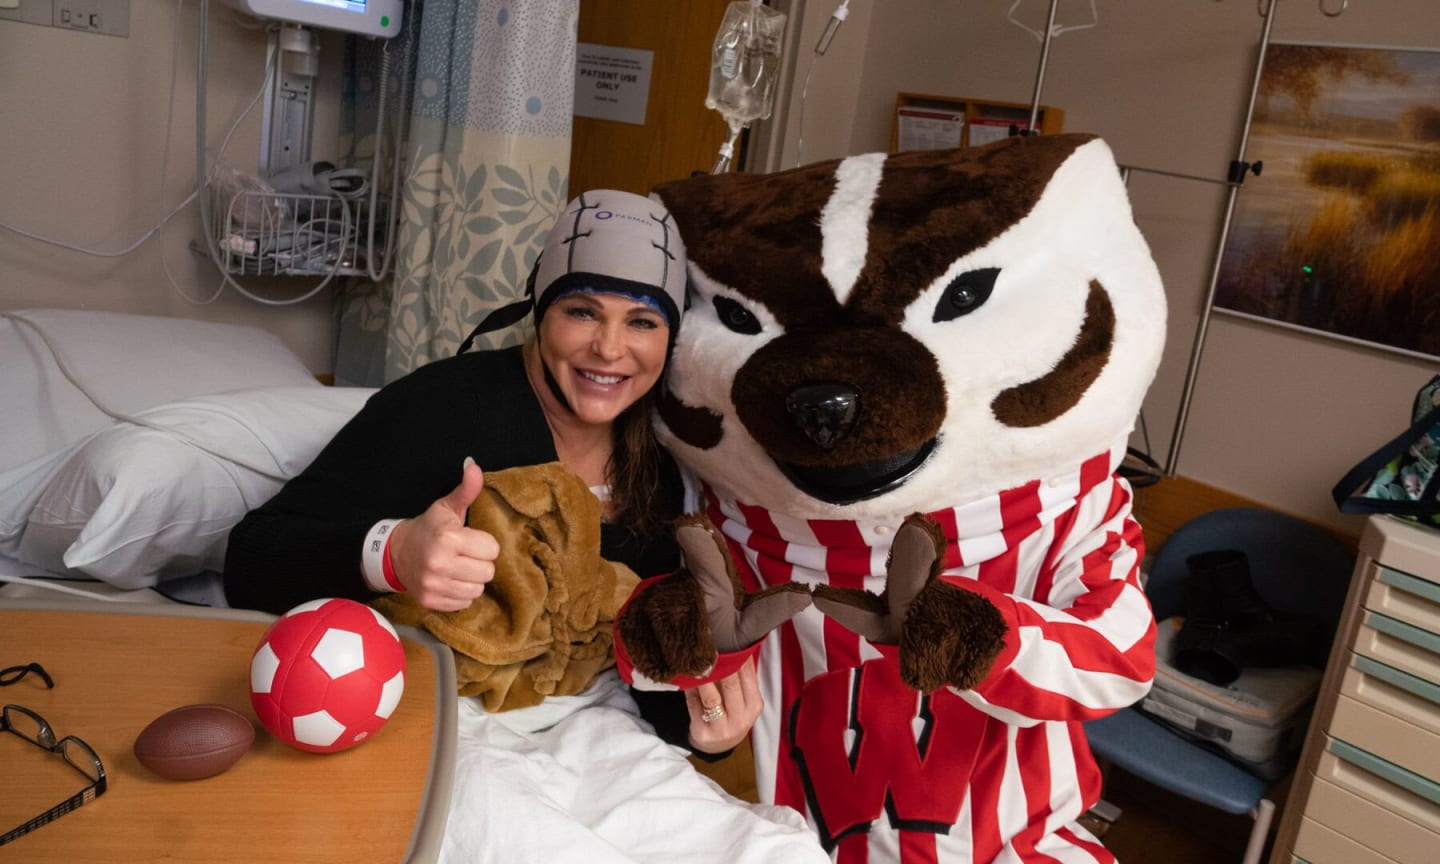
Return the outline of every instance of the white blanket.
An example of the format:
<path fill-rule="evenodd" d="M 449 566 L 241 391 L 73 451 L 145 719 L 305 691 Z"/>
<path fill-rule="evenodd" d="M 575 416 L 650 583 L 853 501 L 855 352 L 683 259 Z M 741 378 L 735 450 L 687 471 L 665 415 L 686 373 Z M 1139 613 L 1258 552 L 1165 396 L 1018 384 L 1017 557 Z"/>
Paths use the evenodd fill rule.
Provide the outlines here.
<path fill-rule="evenodd" d="M 460 699 L 456 767 L 441 861 L 456 864 L 535 862 L 737 864 L 752 862 L 829 862 L 815 835 L 793 809 L 742 802 L 694 769 L 682 751 L 659 740 L 640 717 L 634 701 L 612 670 L 581 695 L 548 699 L 534 708 L 488 715 L 473 699 Z"/>

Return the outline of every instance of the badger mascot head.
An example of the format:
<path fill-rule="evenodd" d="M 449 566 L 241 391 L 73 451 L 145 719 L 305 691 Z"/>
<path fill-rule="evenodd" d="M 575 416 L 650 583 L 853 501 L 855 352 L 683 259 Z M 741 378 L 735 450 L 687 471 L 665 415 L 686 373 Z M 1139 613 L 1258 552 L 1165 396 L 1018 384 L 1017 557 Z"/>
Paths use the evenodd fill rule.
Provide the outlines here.
<path fill-rule="evenodd" d="M 678 342 L 660 412 L 659 434 L 677 458 L 722 495 L 799 517 L 846 518 L 893 515 L 958 503 L 1046 476 L 1110 447 L 1129 432 L 1157 366 L 1164 338 L 1165 302 L 1158 273 L 1130 212 L 1124 187 L 1108 146 L 1091 136 L 1015 137 L 984 148 L 864 155 L 773 175 L 729 174 L 695 178 L 658 188 L 689 249 L 693 304 Z"/>
<path fill-rule="evenodd" d="M 686 567 L 640 586 L 617 620 L 616 654 L 623 675 L 640 686 L 690 686 L 741 674 L 753 660 L 765 707 L 751 734 L 761 797 L 804 811 L 828 851 L 860 845 L 846 860 L 1112 860 L 1076 820 L 1098 798 L 1099 776 L 1079 725 L 1141 698 L 1154 675 L 1154 622 L 1138 581 L 1142 542 L 1126 482 L 1115 473 L 1163 347 L 1165 303 L 1159 274 L 1133 219 L 1117 164 L 1105 142 L 1089 134 L 1014 138 L 972 149 L 862 155 L 776 173 L 703 176 L 661 185 L 654 193 L 673 214 L 689 254 L 690 304 L 657 409 L 659 437 L 692 476 L 697 511 L 677 526 Z"/>

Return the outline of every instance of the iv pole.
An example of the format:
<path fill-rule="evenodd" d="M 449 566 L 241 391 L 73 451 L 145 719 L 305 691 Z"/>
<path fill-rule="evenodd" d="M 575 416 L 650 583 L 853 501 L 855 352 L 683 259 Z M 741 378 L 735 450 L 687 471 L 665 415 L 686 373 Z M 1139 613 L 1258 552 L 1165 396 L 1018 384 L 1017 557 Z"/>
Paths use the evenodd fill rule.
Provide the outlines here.
<path fill-rule="evenodd" d="M 1179 453 L 1213 307 L 1223 252 L 1230 228 L 1237 195 L 1246 170 L 1243 160 L 1251 128 L 1251 120 L 1258 91 L 1265 53 L 1268 46 L 1275 13 L 1279 0 L 1271 0 L 1264 14 L 1264 23 L 1243 127 L 1228 181 L 1227 199 L 1205 299 L 1197 326 L 1169 450 L 1164 466 L 1166 476 L 1175 477 Z"/>
<path fill-rule="evenodd" d="M 1058 0 L 1050 0 L 1048 16 L 1042 41 L 1042 46 L 1032 98 L 1032 103 L 1028 129 L 1033 133 L 1038 132 L 1038 120 L 1040 109 L 1041 91 L 1043 84 L 1050 47 L 1054 34 Z"/>
<path fill-rule="evenodd" d="M 1237 149 L 1237 155 L 1225 181 L 1174 172 L 1121 165 L 1122 175 L 1127 184 L 1131 170 L 1178 178 L 1223 184 L 1228 187 L 1226 205 L 1203 306 L 1195 333 L 1170 446 L 1163 468 L 1165 477 L 1176 477 L 1178 457 L 1213 308 L 1223 251 L 1229 232 L 1237 194 L 1247 172 L 1260 173 L 1261 166 L 1258 162 L 1253 166 L 1242 161 L 1251 129 L 1251 119 L 1258 92 L 1264 57 L 1268 44 L 1278 0 L 1271 0 L 1263 12 L 1264 21 L 1244 124 Z M 1050 0 L 1049 16 L 1042 40 L 1042 48 L 1032 100 L 1030 127 L 1034 135 L 1040 109 L 1041 93 L 1058 4 L 1058 0 Z M 1344 12 L 1349 0 L 1344 0 L 1336 12 L 1331 13 L 1320 0 L 1322 12 L 1333 18 Z"/>

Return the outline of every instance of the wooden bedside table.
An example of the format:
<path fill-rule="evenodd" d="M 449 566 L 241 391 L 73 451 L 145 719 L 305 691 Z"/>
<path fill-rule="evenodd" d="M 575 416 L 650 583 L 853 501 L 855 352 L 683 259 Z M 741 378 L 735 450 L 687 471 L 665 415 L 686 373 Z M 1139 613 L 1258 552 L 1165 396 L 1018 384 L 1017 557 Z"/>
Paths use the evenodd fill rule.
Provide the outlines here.
<path fill-rule="evenodd" d="M 379 732 L 359 746 L 334 754 L 313 754 L 283 745 L 260 725 L 250 704 L 248 678 L 251 653 L 273 616 L 248 611 L 165 605 L 75 603 L 62 605 L 0 600 L 0 666 L 38 662 L 55 680 L 51 690 L 34 674 L 0 690 L 0 704 L 20 704 L 47 719 L 58 738 L 73 734 L 95 748 L 106 768 L 108 788 L 104 795 L 0 848 L 5 861 L 99 864 L 103 862 L 377 862 L 430 862 L 437 858 L 448 809 L 455 746 L 456 684 L 451 649 L 419 630 L 398 627 L 407 652 L 406 689 L 394 714 Z M 255 724 L 256 740 L 245 756 L 223 774 L 197 781 L 164 781 L 140 765 L 131 752 L 135 738 L 150 721 L 171 708 L 194 703 L 220 703 L 241 712 Z M 7 733 L 0 735 L 0 831 L 8 831 L 77 793 L 87 781 L 60 758 Z"/>

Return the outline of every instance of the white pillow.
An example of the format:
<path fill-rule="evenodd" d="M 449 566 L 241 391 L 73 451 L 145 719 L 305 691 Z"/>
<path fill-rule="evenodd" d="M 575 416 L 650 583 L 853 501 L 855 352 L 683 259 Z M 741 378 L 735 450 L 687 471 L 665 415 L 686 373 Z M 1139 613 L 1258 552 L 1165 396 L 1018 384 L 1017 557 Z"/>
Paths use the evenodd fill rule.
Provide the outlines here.
<path fill-rule="evenodd" d="M 0 313 L 0 407 L 0 496 L 0 555 L 15 557 L 18 540 L 32 509 L 56 471 L 86 438 L 114 423 L 65 375 L 65 369 L 109 410 L 128 415 L 180 399 L 247 388 L 292 386 L 324 389 L 299 358 L 274 335 L 259 328 L 172 318 L 79 310 L 34 309 Z"/>
<path fill-rule="evenodd" d="M 375 390 L 371 388 L 304 386 L 253 389 L 193 398 L 137 413 L 136 418 L 164 429 L 117 423 L 89 438 L 69 455 L 32 508 L 19 539 L 17 559 L 55 572 L 84 574 L 122 588 L 149 587 L 164 579 L 221 569 L 229 530 L 247 511 L 272 497 L 283 481 L 303 469 Z"/>
<path fill-rule="evenodd" d="M 110 409 L 125 415 L 184 398 L 245 388 L 277 386 L 322 386 L 299 358 L 272 333 L 254 327 L 172 318 L 84 310 L 30 309 L 0 313 L 0 423 L 0 479 L 11 470 L 63 449 L 112 423 L 64 374 L 50 347 L 26 321 L 40 328 L 75 378 Z"/>

